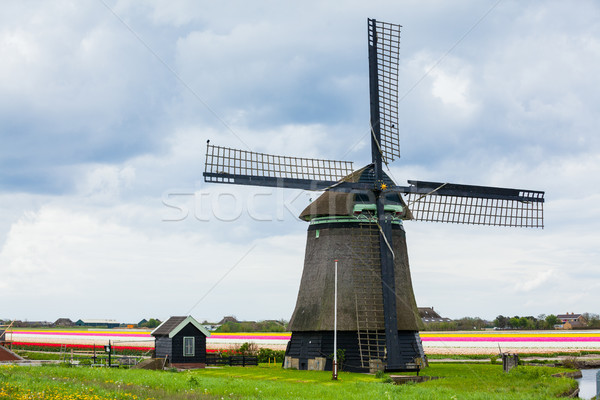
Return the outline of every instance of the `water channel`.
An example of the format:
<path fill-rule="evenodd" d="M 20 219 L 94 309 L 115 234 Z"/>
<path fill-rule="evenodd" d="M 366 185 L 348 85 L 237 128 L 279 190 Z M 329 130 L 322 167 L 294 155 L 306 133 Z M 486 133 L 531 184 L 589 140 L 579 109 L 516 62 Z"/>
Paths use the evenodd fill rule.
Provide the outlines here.
<path fill-rule="evenodd" d="M 579 379 L 576 379 L 579 385 L 580 390 L 579 394 L 579 398 L 584 399 L 590 399 L 596 395 L 596 378 L 598 373 L 600 369 L 582 369 L 581 371 L 583 376 Z"/>

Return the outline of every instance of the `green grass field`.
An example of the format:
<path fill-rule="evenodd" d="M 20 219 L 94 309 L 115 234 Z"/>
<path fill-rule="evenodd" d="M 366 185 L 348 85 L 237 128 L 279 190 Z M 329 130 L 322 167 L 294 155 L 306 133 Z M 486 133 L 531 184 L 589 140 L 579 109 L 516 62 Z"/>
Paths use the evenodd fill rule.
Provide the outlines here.
<path fill-rule="evenodd" d="M 566 378 L 554 378 L 550 375 L 567 370 L 547 367 L 520 367 L 507 374 L 503 373 L 501 365 L 483 364 L 446 364 L 440 363 L 423 370 L 422 375 L 437 376 L 443 378 L 419 384 L 395 385 L 385 382 L 387 377 L 378 378 L 372 375 L 341 372 L 338 381 L 331 381 L 331 372 L 284 370 L 278 366 L 208 368 L 189 372 L 176 372 L 56 366 L 30 367 L 0 366 L 0 399 L 23 400 L 27 399 L 62 400 L 75 400 L 188 399 L 537 399 L 554 398 L 571 392 L 578 386 L 574 380 Z"/>

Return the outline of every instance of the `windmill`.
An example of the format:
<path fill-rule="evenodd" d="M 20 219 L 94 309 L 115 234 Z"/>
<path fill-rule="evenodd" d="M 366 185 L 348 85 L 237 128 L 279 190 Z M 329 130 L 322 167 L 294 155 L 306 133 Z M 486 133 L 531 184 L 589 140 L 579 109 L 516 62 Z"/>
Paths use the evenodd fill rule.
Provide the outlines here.
<path fill-rule="evenodd" d="M 286 365 L 300 369 L 331 368 L 329 357 L 333 351 L 333 259 L 339 259 L 341 268 L 338 310 L 338 346 L 345 349 L 345 370 L 365 371 L 374 363 L 381 362 L 389 372 L 407 370 L 424 354 L 418 331 L 421 323 L 413 293 L 402 221 L 407 219 L 451 223 L 517 227 L 543 227 L 544 192 L 539 191 L 409 180 L 407 186 L 399 186 L 383 171 L 383 167 L 400 157 L 398 122 L 398 78 L 400 26 L 368 18 L 368 51 L 369 67 L 371 146 L 372 163 L 355 171 L 351 162 L 272 155 L 211 145 L 208 141 L 204 177 L 207 182 L 325 191 L 322 195 L 302 212 L 300 218 L 309 221 L 304 269 L 295 310 L 290 321 L 292 336 L 286 351 Z"/>

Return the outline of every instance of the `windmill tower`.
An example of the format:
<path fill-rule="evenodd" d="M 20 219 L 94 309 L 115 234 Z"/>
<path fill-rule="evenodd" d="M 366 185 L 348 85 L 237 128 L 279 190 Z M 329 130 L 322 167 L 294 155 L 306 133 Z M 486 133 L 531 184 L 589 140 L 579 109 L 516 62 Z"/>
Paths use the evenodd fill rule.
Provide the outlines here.
<path fill-rule="evenodd" d="M 309 222 L 304 268 L 296 305 L 290 324 L 292 335 L 286 354 L 288 365 L 306 370 L 310 363 L 333 354 L 333 260 L 340 260 L 338 307 L 338 346 L 345 350 L 345 370 L 367 371 L 371 361 L 381 360 L 388 371 L 403 371 L 424 355 L 418 331 L 420 324 L 411 282 L 403 220 L 409 219 L 426 221 L 518 227 L 543 227 L 544 192 L 538 191 L 408 180 L 409 186 L 398 186 L 383 170 L 383 166 L 399 158 L 398 108 L 397 93 L 400 26 L 368 19 L 371 145 L 372 163 L 354 172 L 352 162 L 279 156 L 228 148 L 207 144 L 204 180 L 209 182 L 325 191 L 320 197 L 303 211 L 300 217 Z M 325 362 L 326 370 L 331 368 L 331 360 Z"/>

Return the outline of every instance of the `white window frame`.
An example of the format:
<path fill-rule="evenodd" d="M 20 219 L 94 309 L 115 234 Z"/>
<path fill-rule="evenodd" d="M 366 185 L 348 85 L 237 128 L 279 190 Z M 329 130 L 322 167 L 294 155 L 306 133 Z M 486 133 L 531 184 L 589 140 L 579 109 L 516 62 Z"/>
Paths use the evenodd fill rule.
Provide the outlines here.
<path fill-rule="evenodd" d="M 183 337 L 183 356 L 186 357 L 194 357 L 195 355 L 195 337 Z M 191 347 L 191 351 L 188 351 L 188 347 Z M 188 343 L 191 343 L 191 346 L 188 345 Z"/>

